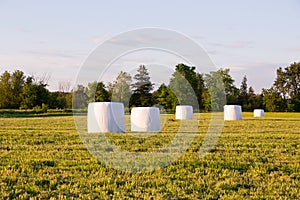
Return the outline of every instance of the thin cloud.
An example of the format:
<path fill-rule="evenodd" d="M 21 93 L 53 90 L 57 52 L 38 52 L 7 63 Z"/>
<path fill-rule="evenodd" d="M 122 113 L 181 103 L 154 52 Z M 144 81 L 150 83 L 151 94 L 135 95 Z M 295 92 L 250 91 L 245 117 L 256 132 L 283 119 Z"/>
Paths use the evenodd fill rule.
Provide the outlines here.
<path fill-rule="evenodd" d="M 236 49 L 253 48 L 254 42 L 252 41 L 236 41 L 229 44 L 223 43 L 209 43 L 210 46 L 225 48 Z"/>
<path fill-rule="evenodd" d="M 53 57 L 66 58 L 70 58 L 79 57 L 87 55 L 87 53 L 78 51 L 64 51 L 58 50 L 44 51 L 40 51 L 26 50 L 28 51 L 23 51 L 20 53 L 27 55 L 41 57 Z"/>
<path fill-rule="evenodd" d="M 190 36 L 191 39 L 200 40 L 204 40 L 207 38 L 205 36 L 193 35 Z"/>
<path fill-rule="evenodd" d="M 90 41 L 95 44 L 100 44 L 106 41 L 107 40 L 108 40 L 113 36 L 109 35 L 105 35 L 101 36 L 94 36 L 89 39 L 89 41 Z"/>
<path fill-rule="evenodd" d="M 220 52 L 216 50 L 208 50 L 207 53 L 211 55 L 218 55 Z"/>
<path fill-rule="evenodd" d="M 237 72 L 246 70 L 248 68 L 241 66 L 231 66 L 230 69 L 232 71 L 236 71 Z"/>
<path fill-rule="evenodd" d="M 234 42 L 234 43 L 227 46 L 230 48 L 235 48 L 239 49 L 244 48 L 252 48 L 254 43 L 255 42 L 249 41 L 236 41 L 238 42 Z"/>
<path fill-rule="evenodd" d="M 285 49 L 289 52 L 296 52 L 296 53 L 300 52 L 300 47 L 294 47 L 290 48 Z"/>

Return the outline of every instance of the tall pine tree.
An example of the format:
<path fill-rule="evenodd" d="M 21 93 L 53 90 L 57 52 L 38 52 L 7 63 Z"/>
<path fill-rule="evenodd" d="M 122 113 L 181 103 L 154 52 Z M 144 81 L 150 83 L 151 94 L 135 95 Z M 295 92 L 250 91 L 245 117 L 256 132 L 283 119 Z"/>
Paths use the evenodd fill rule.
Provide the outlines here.
<path fill-rule="evenodd" d="M 154 84 L 150 82 L 150 76 L 147 69 L 144 65 L 140 65 L 137 71 L 137 74 L 133 77 L 136 83 L 132 84 L 133 95 L 131 96 L 130 103 L 130 107 L 135 106 L 151 106 L 154 104 L 154 100 L 152 96 L 151 92 L 153 89 Z"/>
<path fill-rule="evenodd" d="M 247 105 L 249 100 L 247 99 L 249 98 L 248 93 L 248 89 L 247 78 L 248 77 L 244 76 L 239 90 L 238 100 L 238 104 L 242 106 L 244 110 L 245 109 L 248 110 L 248 105 Z"/>

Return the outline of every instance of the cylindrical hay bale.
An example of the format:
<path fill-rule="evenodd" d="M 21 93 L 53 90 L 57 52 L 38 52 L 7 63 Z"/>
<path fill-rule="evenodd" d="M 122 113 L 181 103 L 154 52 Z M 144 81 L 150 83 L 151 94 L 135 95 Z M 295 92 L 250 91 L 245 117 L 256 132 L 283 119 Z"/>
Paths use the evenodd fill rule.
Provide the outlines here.
<path fill-rule="evenodd" d="M 159 131 L 160 129 L 160 112 L 158 108 L 152 107 L 136 107 L 131 110 L 131 131 L 149 132 L 152 131 Z"/>
<path fill-rule="evenodd" d="M 262 109 L 254 109 L 254 117 L 263 117 L 264 115 L 264 110 Z"/>
<path fill-rule="evenodd" d="M 192 106 L 184 105 L 178 105 L 180 106 L 176 106 L 176 119 L 183 120 L 189 120 L 193 119 L 193 108 Z"/>
<path fill-rule="evenodd" d="M 224 120 L 242 120 L 242 110 L 241 106 L 237 105 L 225 105 L 224 108 Z"/>
<path fill-rule="evenodd" d="M 124 106 L 122 103 L 112 102 L 93 102 L 95 103 L 90 103 L 88 106 L 88 133 L 93 133 L 102 132 L 100 133 L 109 132 L 115 132 L 119 133 L 121 132 L 125 132 L 124 110 Z"/>

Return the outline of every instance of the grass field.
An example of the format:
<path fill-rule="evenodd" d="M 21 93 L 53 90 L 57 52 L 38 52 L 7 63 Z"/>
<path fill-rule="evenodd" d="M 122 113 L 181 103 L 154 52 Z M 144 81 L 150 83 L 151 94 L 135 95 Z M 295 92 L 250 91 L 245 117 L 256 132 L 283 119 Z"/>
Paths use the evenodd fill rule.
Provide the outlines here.
<path fill-rule="evenodd" d="M 1 199 L 28 199 L 32 197 L 38 199 L 121 199 L 125 198 L 130 199 L 300 199 L 300 113 L 266 113 L 265 118 L 253 118 L 251 113 L 243 113 L 243 121 L 226 121 L 222 133 L 216 146 L 206 157 L 199 158 L 197 151 L 201 145 L 202 140 L 209 121 L 209 114 L 201 114 L 199 133 L 188 151 L 175 162 L 168 166 L 157 171 L 146 173 L 127 173 L 110 168 L 95 159 L 86 149 L 77 133 L 72 116 L 16 117 L 0 118 L 0 189 Z M 124 135 L 107 134 L 113 141 L 130 151 L 148 150 L 157 146 L 164 145 L 173 137 L 172 128 L 178 125 L 170 114 L 167 119 L 169 125 L 165 133 L 149 138 L 135 138 Z"/>

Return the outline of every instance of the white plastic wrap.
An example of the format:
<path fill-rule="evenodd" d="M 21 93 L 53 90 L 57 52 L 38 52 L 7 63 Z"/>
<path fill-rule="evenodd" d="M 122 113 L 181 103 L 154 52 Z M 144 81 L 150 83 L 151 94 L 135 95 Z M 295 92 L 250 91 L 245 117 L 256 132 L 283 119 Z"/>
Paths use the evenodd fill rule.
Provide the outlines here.
<path fill-rule="evenodd" d="M 131 131 L 147 132 L 154 131 L 159 131 L 160 129 L 160 112 L 158 108 L 152 107 L 136 107 L 131 110 Z"/>
<path fill-rule="evenodd" d="M 264 115 L 264 110 L 262 109 L 254 109 L 254 117 L 263 117 Z"/>
<path fill-rule="evenodd" d="M 181 120 L 189 120 L 193 119 L 193 108 L 192 106 L 184 105 L 178 105 L 180 106 L 176 106 L 176 119 Z"/>
<path fill-rule="evenodd" d="M 237 105 L 225 105 L 224 108 L 224 120 L 242 120 L 242 110 L 241 106 Z"/>
<path fill-rule="evenodd" d="M 93 133 L 102 132 L 100 133 L 109 132 L 116 132 L 118 133 L 125 132 L 124 110 L 124 106 L 122 103 L 112 102 L 93 102 L 95 103 L 90 103 L 88 106 L 88 131 L 89 133 Z"/>

